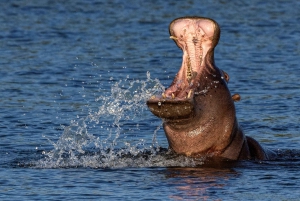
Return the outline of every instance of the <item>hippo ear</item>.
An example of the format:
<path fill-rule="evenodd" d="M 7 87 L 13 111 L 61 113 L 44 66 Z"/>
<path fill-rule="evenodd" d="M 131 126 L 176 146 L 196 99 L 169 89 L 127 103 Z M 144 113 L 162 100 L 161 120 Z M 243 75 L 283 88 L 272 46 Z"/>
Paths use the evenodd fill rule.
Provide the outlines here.
<path fill-rule="evenodd" d="M 182 49 L 181 45 L 179 41 L 183 34 L 185 29 L 189 28 L 190 24 L 198 28 L 197 29 L 201 30 L 202 34 L 205 34 L 208 38 L 212 40 L 212 48 L 213 48 L 217 45 L 220 35 L 220 29 L 218 24 L 213 20 L 208 18 L 200 17 L 181 17 L 183 18 L 178 18 L 174 20 L 170 23 L 169 28 L 170 38 L 173 39 L 176 44 Z"/>

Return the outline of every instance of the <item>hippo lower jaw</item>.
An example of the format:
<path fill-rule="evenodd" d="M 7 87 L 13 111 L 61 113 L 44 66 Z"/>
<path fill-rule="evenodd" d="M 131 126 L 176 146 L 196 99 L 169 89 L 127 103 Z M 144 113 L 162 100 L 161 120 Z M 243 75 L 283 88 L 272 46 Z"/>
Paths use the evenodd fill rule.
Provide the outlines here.
<path fill-rule="evenodd" d="M 192 117 L 194 113 L 194 105 L 195 105 L 193 97 L 190 95 L 186 96 L 188 97 L 184 99 L 179 99 L 174 97 L 172 98 L 167 97 L 164 95 L 160 97 L 154 96 L 153 96 L 147 101 L 147 105 L 152 113 L 156 116 L 163 119 L 170 120 L 179 120 L 188 119 Z"/>

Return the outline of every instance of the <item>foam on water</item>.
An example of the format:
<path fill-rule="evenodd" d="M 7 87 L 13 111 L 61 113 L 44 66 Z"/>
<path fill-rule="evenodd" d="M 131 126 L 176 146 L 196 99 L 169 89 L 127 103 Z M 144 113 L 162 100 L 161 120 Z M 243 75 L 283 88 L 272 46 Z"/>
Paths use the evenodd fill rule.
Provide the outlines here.
<path fill-rule="evenodd" d="M 147 71 L 147 80 L 143 81 L 139 80 L 131 81 L 127 80 L 121 80 L 115 83 L 111 88 L 111 92 L 108 96 L 102 95 L 96 99 L 100 106 L 97 112 L 91 111 L 86 117 L 71 121 L 70 125 L 64 128 L 64 131 L 57 142 L 49 141 L 53 144 L 54 149 L 50 151 L 43 151 L 45 157 L 34 163 L 34 167 L 43 168 L 74 167 L 110 168 L 123 167 L 142 167 L 165 166 L 193 166 L 202 162 L 199 160 L 198 162 L 193 159 L 175 155 L 167 150 L 160 147 L 156 139 L 156 132 L 161 129 L 162 124 L 160 123 L 152 128 L 147 129 L 153 133 L 152 143 L 146 143 L 144 138 L 136 139 L 128 137 L 141 132 L 139 121 L 147 121 L 145 115 L 145 110 L 147 110 L 146 101 L 151 95 L 162 92 L 164 88 L 158 79 L 150 79 L 150 73 Z M 126 124 L 127 131 L 123 130 Z"/>

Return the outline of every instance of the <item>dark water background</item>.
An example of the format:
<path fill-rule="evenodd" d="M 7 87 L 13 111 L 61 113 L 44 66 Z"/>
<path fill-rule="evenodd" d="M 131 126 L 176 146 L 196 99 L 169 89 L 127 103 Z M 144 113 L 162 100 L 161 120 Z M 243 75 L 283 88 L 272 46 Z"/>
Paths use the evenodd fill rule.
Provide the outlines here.
<path fill-rule="evenodd" d="M 300 109 L 300 65 L 300 1 L 275 1 L 271 0 L 233 1 L 215 0 L 209 1 L 75 1 L 20 0 L 20 1 L 0 1 L 0 89 L 1 93 L 0 104 L 0 200 L 215 200 L 300 200 Z M 173 19 L 187 15 L 195 15 L 213 18 L 221 25 L 221 38 L 215 52 L 216 64 L 230 75 L 229 90 L 242 96 L 242 100 L 236 104 L 238 119 L 246 134 L 255 138 L 265 146 L 279 153 L 279 157 L 274 161 L 248 161 L 214 167 L 207 166 L 201 161 L 168 155 L 164 148 L 168 146 L 159 120 L 146 109 L 145 100 L 150 94 L 170 84 L 181 63 L 181 52 L 169 38 L 168 25 Z"/>

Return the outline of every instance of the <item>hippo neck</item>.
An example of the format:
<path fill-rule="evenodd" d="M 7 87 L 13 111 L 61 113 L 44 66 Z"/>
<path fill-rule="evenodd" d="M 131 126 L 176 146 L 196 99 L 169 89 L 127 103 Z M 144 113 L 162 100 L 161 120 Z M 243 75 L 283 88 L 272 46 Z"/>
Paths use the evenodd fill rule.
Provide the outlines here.
<path fill-rule="evenodd" d="M 212 154 L 218 155 L 222 154 L 227 147 L 231 144 L 236 137 L 237 128 L 236 124 L 235 107 L 233 102 L 225 80 L 222 77 L 222 72 L 214 65 L 213 58 L 213 54 L 208 54 L 209 58 L 206 59 L 206 63 L 205 69 L 197 79 L 197 86 L 193 88 L 194 92 L 193 100 L 194 104 L 193 115 L 186 119 L 165 119 L 164 127 L 170 146 L 178 153 L 185 153 L 192 156 L 192 155 L 199 156 L 211 153 Z M 237 138 L 238 143 L 240 138 Z M 183 138 L 180 140 L 177 138 Z"/>

